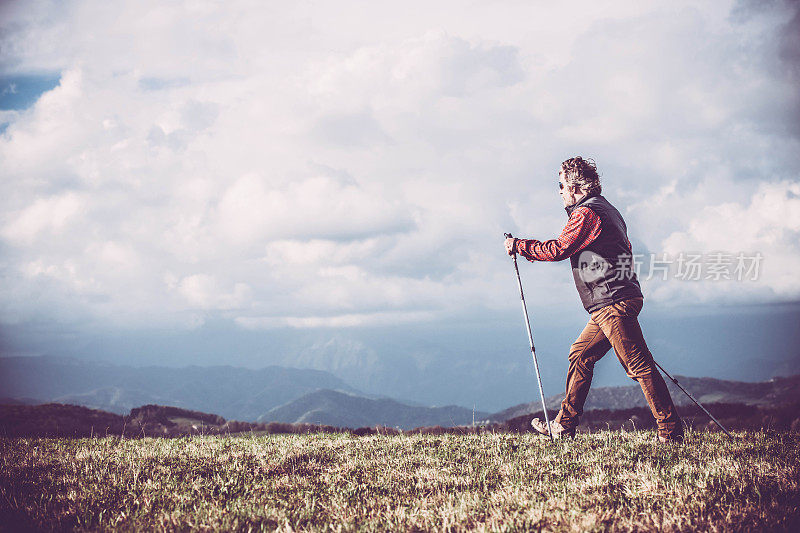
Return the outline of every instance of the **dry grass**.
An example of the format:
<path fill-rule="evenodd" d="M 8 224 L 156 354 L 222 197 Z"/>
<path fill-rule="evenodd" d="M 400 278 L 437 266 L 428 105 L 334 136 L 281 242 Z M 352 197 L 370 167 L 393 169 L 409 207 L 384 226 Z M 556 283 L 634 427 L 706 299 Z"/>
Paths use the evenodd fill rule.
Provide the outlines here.
<path fill-rule="evenodd" d="M 657 444 L 653 432 L 601 432 L 554 444 L 531 435 L 506 434 L 419 436 L 284 435 L 126 440 L 115 438 L 74 440 L 58 439 L 0 439 L 0 521 L 10 528 L 101 530 L 467 530 L 548 530 L 571 531 L 612 530 L 797 530 L 800 526 L 800 434 L 738 433 L 734 442 L 717 433 L 690 433 L 682 446 Z"/>

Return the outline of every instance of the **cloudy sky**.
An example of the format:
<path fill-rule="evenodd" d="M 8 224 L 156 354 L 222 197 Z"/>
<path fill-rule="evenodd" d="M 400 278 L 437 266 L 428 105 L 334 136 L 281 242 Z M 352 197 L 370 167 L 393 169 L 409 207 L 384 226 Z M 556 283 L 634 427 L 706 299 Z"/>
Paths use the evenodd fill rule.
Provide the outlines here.
<path fill-rule="evenodd" d="M 607 197 L 622 211 L 645 272 L 653 254 L 677 266 L 678 256 L 701 255 L 701 280 L 686 280 L 675 270 L 642 282 L 649 307 L 667 309 L 792 304 L 800 300 L 800 31 L 797 1 L 693 2 L 332 2 L 29 0 L 0 6 L 0 323 L 9 353 L 37 353 L 37 341 L 57 334 L 78 340 L 104 330 L 130 334 L 156 330 L 186 337 L 215 325 L 229 336 L 311 331 L 342 335 L 355 328 L 385 328 L 399 345 L 407 333 L 429 323 L 487 323 L 520 310 L 513 269 L 502 249 L 502 234 L 554 238 L 566 219 L 555 187 L 559 162 L 577 153 L 597 160 Z M 533 316 L 585 321 L 566 264 L 521 264 Z M 736 280 L 737 259 L 759 256 L 758 271 Z M 734 279 L 716 279 L 709 267 L 717 252 L 717 266 Z"/>

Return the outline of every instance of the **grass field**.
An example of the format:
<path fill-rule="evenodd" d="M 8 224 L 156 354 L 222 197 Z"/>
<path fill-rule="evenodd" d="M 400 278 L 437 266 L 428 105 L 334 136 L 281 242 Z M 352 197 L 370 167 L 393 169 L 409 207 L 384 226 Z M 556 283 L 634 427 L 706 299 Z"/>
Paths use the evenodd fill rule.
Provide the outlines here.
<path fill-rule="evenodd" d="M 0 439 L 0 523 L 4 529 L 111 530 L 468 530 L 695 530 L 706 531 L 799 530 L 800 522 L 800 434 L 738 433 L 732 442 L 719 433 L 691 432 L 684 445 L 659 445 L 651 431 L 625 433 L 613 432 L 579 435 L 575 440 L 552 443 L 529 434 L 375 436 L 325 435 L 279 435 L 161 439 Z"/>

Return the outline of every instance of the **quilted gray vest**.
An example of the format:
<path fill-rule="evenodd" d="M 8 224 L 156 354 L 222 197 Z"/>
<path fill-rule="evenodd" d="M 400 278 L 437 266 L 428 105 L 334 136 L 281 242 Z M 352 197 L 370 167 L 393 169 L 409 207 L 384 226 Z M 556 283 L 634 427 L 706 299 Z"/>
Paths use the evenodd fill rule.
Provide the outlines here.
<path fill-rule="evenodd" d="M 566 208 L 568 216 L 577 207 L 588 207 L 601 219 L 601 233 L 592 243 L 578 253 L 571 255 L 570 260 L 575 284 L 585 309 L 590 313 L 610 304 L 629 298 L 643 296 L 635 273 L 633 269 L 632 254 L 627 234 L 626 224 L 617 209 L 600 194 L 586 198 L 574 205 Z"/>

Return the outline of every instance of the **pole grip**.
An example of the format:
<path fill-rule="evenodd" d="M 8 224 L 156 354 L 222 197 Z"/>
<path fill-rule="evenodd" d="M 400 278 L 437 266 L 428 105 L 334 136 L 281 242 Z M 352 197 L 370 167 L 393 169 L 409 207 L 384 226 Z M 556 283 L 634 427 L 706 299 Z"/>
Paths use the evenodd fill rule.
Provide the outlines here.
<path fill-rule="evenodd" d="M 515 239 L 511 233 L 507 233 L 507 231 L 504 235 L 506 239 L 514 239 L 515 242 L 513 243 L 516 245 L 516 243 L 517 239 Z M 514 253 L 509 255 L 513 255 L 515 263 L 516 263 L 516 257 L 517 253 L 516 248 L 517 247 L 515 246 Z"/>

